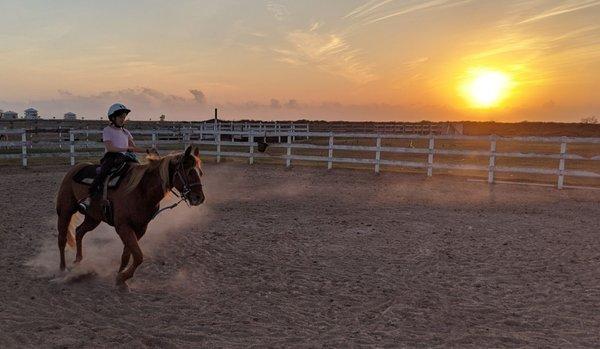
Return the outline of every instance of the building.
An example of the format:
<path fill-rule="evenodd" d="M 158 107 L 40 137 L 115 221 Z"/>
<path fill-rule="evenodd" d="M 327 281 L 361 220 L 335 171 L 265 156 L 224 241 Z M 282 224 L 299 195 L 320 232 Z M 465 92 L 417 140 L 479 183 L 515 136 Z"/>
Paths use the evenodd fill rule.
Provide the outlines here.
<path fill-rule="evenodd" d="M 25 119 L 39 119 L 38 111 L 36 109 L 32 108 L 29 108 L 24 111 L 25 115 L 24 114 Z"/>
<path fill-rule="evenodd" d="M 64 114 L 64 119 L 67 120 L 75 120 L 77 119 L 77 115 L 76 114 L 71 112 L 68 112 Z"/>
<path fill-rule="evenodd" d="M 18 119 L 18 114 L 15 112 L 11 111 L 7 111 L 2 114 L 2 118 L 7 120 L 11 120 Z"/>

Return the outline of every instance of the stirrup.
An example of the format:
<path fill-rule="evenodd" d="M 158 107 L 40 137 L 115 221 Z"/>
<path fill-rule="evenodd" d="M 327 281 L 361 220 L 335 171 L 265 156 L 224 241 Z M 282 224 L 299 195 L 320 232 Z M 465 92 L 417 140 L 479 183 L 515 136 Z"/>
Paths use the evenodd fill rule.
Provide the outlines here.
<path fill-rule="evenodd" d="M 80 209 L 82 212 L 86 212 L 88 211 L 90 206 L 91 206 L 91 197 L 88 196 L 80 201 L 79 201 L 78 205 Z"/>

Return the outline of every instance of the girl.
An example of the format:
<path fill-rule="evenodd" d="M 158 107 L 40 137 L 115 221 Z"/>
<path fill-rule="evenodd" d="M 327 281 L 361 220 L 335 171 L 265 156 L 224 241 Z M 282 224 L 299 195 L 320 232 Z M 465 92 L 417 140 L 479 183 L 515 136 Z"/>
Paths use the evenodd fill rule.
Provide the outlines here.
<path fill-rule="evenodd" d="M 80 204 L 81 209 L 85 212 L 90 206 L 92 200 L 100 197 L 103 190 L 104 181 L 111 170 L 125 162 L 132 162 L 139 163 L 139 162 L 134 152 L 148 152 L 148 149 L 137 147 L 134 142 L 131 134 L 124 126 L 125 120 L 130 110 L 120 103 L 116 103 L 110 106 L 107 114 L 110 124 L 103 129 L 103 141 L 106 151 L 100 162 L 101 166 L 98 174 L 95 178 L 90 187 L 90 196 L 84 199 Z"/>

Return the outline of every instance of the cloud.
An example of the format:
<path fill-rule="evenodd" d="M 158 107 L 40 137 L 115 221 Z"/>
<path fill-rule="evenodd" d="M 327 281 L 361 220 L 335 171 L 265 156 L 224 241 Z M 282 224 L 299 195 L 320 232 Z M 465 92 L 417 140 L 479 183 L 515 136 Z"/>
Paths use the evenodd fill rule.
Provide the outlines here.
<path fill-rule="evenodd" d="M 405 105 L 380 103 L 346 104 L 334 101 L 301 102 L 294 98 L 289 98 L 285 104 L 274 98 L 263 101 L 217 102 L 211 101 L 211 107 L 199 104 L 193 95 L 187 98 L 165 93 L 149 88 L 134 88 L 115 91 L 107 91 L 85 96 L 68 93 L 59 94 L 55 99 L 37 100 L 19 104 L 0 102 L 1 109 L 21 111 L 30 106 L 39 110 L 42 117 L 47 118 L 54 116 L 60 118 L 67 111 L 75 112 L 79 116 L 88 119 L 98 119 L 105 116 L 107 108 L 116 101 L 122 102 L 132 110 L 130 116 L 132 120 L 156 120 L 162 114 L 167 115 L 168 120 L 201 120 L 210 119 L 213 114 L 213 107 L 219 109 L 219 117 L 225 120 L 248 118 L 259 120 L 295 120 L 302 119 L 315 120 L 380 121 L 411 121 L 430 120 L 435 121 L 458 120 L 467 120 L 475 117 L 509 121 L 518 121 L 522 120 L 539 121 L 557 120 L 578 122 L 582 116 L 599 114 L 600 105 L 572 106 L 561 105 L 557 102 L 551 106 L 542 102 L 526 107 L 507 108 L 493 111 L 486 111 L 486 115 L 474 116 L 474 112 L 441 105 L 431 105 L 417 104 Z"/>
<path fill-rule="evenodd" d="M 283 21 L 287 19 L 289 17 L 290 13 L 286 6 L 272 2 L 271 1 L 267 3 L 266 7 L 268 11 L 275 19 L 279 21 Z"/>
<path fill-rule="evenodd" d="M 194 97 L 194 98 L 198 104 L 202 105 L 206 105 L 206 98 L 203 92 L 199 90 L 195 89 L 190 90 L 189 91 Z"/>
<path fill-rule="evenodd" d="M 340 76 L 350 81 L 357 83 L 362 84 L 375 80 L 374 67 L 370 64 L 365 63 L 361 57 L 361 51 L 353 48 L 341 35 L 334 33 L 320 33 L 315 30 L 297 30 L 290 32 L 287 37 L 288 48 L 282 48 L 274 49 L 275 53 L 279 54 L 278 61 L 294 65 L 304 65 L 317 68 L 323 71 L 331 74 Z"/>
<path fill-rule="evenodd" d="M 525 19 L 517 24 L 523 24 L 545 19 L 548 18 L 568 13 L 600 5 L 600 1 L 596 0 L 575 0 L 573 1 L 565 1 L 560 5 L 549 9 L 535 16 Z"/>
<path fill-rule="evenodd" d="M 466 55 L 463 59 L 469 62 L 484 63 L 492 57 L 496 59 L 507 57 L 514 61 L 528 62 L 525 66 L 529 66 L 536 80 L 548 82 L 547 78 L 551 77 L 554 83 L 560 80 L 573 78 L 576 72 L 569 68 L 589 63 L 597 62 L 600 57 L 600 42 L 597 38 L 600 33 L 600 25 L 591 25 L 574 29 L 569 31 L 565 30 L 559 35 L 545 35 L 532 32 L 524 33 L 516 27 L 484 44 L 484 48 L 478 49 L 482 45 L 477 40 L 468 44 L 474 48 L 472 54 Z M 523 71 L 519 68 L 520 80 L 524 79 Z"/>
<path fill-rule="evenodd" d="M 286 108 L 293 109 L 298 109 L 301 107 L 296 99 L 291 99 L 284 105 Z"/>
<path fill-rule="evenodd" d="M 371 24 L 395 17 L 409 14 L 425 10 L 443 9 L 445 8 L 457 6 L 472 2 L 474 0 L 435 0 L 411 2 L 401 4 L 401 6 L 396 6 L 389 8 L 388 4 L 399 2 L 394 0 L 381 0 L 377 1 L 370 1 L 356 8 L 346 15 L 344 18 L 351 19 L 361 19 L 363 25 Z"/>
<path fill-rule="evenodd" d="M 270 102 L 270 107 L 273 109 L 279 109 L 281 108 L 281 104 L 280 104 L 279 100 L 275 99 L 271 99 Z"/>
<path fill-rule="evenodd" d="M 371 0 L 360 6 L 354 9 L 343 18 L 356 18 L 363 17 L 371 13 L 378 8 L 390 2 L 395 0 Z"/>
<path fill-rule="evenodd" d="M 22 110 L 28 107 L 33 106 L 40 111 L 41 117 L 61 117 L 65 113 L 70 111 L 88 119 L 96 119 L 106 116 L 106 111 L 110 105 L 118 101 L 129 107 L 133 112 L 129 115 L 133 119 L 142 119 L 146 121 L 149 117 L 172 113 L 176 115 L 188 116 L 201 114 L 206 111 L 206 98 L 200 90 L 190 90 L 194 98 L 184 98 L 176 95 L 168 94 L 150 88 L 141 87 L 110 91 L 103 91 L 95 94 L 85 95 L 77 95 L 65 90 L 59 90 L 56 98 L 32 100 L 18 103 L 2 102 L 2 105 L 8 105 L 17 110 Z"/>

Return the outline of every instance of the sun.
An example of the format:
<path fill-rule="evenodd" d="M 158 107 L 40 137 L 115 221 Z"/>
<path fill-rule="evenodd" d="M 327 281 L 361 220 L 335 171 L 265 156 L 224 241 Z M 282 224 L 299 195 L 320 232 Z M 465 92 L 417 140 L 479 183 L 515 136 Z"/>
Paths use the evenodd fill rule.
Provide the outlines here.
<path fill-rule="evenodd" d="M 473 108 L 491 108 L 499 105 L 508 95 L 512 82 L 509 75 L 500 71 L 479 68 L 470 70 L 467 77 L 460 87 L 461 93 L 469 102 Z"/>

